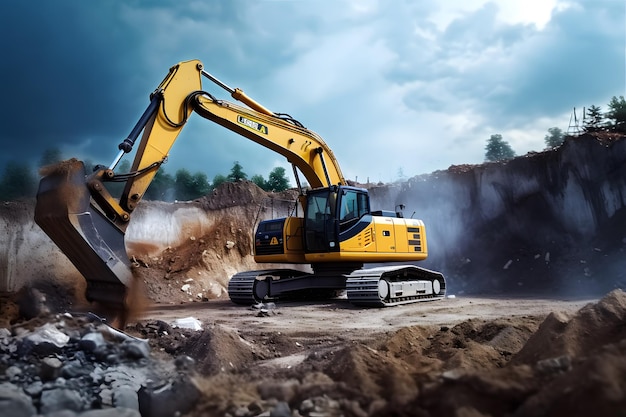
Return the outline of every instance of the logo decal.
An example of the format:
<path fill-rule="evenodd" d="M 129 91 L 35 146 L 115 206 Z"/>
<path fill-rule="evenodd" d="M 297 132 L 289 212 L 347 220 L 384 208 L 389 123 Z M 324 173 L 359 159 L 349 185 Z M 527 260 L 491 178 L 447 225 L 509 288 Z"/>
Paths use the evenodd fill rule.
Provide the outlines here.
<path fill-rule="evenodd" d="M 268 133 L 268 127 L 262 124 L 252 120 L 239 115 L 237 119 L 238 123 L 250 129 L 261 133 L 267 135 Z"/>

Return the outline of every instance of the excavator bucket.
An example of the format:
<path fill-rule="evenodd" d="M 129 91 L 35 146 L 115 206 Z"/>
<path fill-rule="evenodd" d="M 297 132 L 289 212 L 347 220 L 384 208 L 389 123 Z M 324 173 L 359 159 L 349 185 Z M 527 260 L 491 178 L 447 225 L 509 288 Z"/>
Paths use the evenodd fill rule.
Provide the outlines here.
<path fill-rule="evenodd" d="M 93 205 L 86 181 L 86 174 L 83 162 L 72 159 L 44 169 L 37 196 L 35 211 L 35 221 L 70 260 L 87 281 L 86 298 L 90 301 L 100 302 L 106 305 L 123 308 L 127 293 L 127 287 L 131 286 L 132 278 L 130 262 L 125 250 L 124 233 L 119 229 L 97 208 Z"/>

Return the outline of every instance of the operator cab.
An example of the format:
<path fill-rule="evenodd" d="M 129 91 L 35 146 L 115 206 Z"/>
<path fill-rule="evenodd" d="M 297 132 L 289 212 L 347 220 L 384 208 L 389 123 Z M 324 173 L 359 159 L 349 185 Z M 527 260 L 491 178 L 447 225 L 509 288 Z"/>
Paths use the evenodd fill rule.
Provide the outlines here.
<path fill-rule="evenodd" d="M 356 225 L 363 216 L 370 214 L 369 196 L 366 189 L 346 186 L 335 186 L 326 188 L 307 191 L 304 226 L 305 232 L 305 252 L 328 252 L 339 251 L 339 234 L 344 232 Z"/>

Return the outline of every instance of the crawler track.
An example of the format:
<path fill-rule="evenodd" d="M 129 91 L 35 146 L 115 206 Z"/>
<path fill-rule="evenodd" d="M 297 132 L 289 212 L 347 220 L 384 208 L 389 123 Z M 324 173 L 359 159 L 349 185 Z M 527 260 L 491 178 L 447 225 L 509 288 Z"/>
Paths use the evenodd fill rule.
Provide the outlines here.
<path fill-rule="evenodd" d="M 249 271 L 235 274 L 230 280 L 228 284 L 228 293 L 231 301 L 237 304 L 249 305 L 256 302 L 253 289 L 258 271 Z"/>
<path fill-rule="evenodd" d="M 358 270 L 349 275 L 346 284 L 347 296 L 349 301 L 354 305 L 366 307 L 385 307 L 418 302 L 438 300 L 445 297 L 445 279 L 441 273 L 414 266 L 391 266 Z"/>
<path fill-rule="evenodd" d="M 282 290 L 311 290 L 325 288 L 346 288 L 348 301 L 354 305 L 366 307 L 386 307 L 404 304 L 442 299 L 445 295 L 445 280 L 442 274 L 411 265 L 400 265 L 357 270 L 348 275 L 343 275 L 330 279 L 328 275 L 318 276 L 287 269 L 261 270 L 243 272 L 235 274 L 229 282 L 228 291 L 231 301 L 237 304 L 250 305 L 272 298 L 271 296 L 289 296 L 289 291 L 282 291 L 279 286 L 284 286 Z"/>

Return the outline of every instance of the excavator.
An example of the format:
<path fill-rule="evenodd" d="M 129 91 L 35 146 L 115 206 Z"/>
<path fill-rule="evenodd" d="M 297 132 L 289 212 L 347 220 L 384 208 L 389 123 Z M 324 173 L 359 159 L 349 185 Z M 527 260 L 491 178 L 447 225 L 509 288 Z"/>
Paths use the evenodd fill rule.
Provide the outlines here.
<path fill-rule="evenodd" d="M 332 151 L 321 137 L 287 114 L 273 112 L 249 97 L 239 88 L 231 88 L 206 71 L 198 59 L 175 64 L 160 84 L 151 94 L 149 104 L 128 136 L 118 145 L 118 153 L 109 166 L 98 165 L 88 174 L 84 163 L 76 159 L 64 161 L 42 173 L 35 208 L 35 221 L 69 259 L 85 279 L 87 300 L 123 309 L 127 302 L 128 289 L 133 283 L 132 265 L 126 251 L 124 237 L 133 213 L 192 113 L 198 115 L 281 155 L 292 165 L 299 192 L 298 201 L 302 213 L 283 218 L 260 221 L 255 234 L 254 260 L 258 263 L 309 265 L 308 271 L 286 268 L 264 269 L 236 273 L 229 279 L 228 294 L 233 303 L 246 305 L 319 291 L 338 292 L 345 291 L 348 301 L 356 306 L 381 307 L 445 298 L 446 281 L 443 274 L 416 266 L 414 262 L 426 259 L 428 253 L 425 226 L 422 220 L 403 217 L 402 213 L 389 210 L 371 210 L 368 190 L 348 184 Z M 201 88 L 204 77 L 225 91 L 240 104 L 219 99 Z M 141 135 L 129 173 L 117 174 L 115 169 L 125 154 L 132 150 Z M 113 196 L 111 185 L 122 182 L 121 196 Z M 303 187 L 300 175 L 304 176 L 309 187 Z"/>

